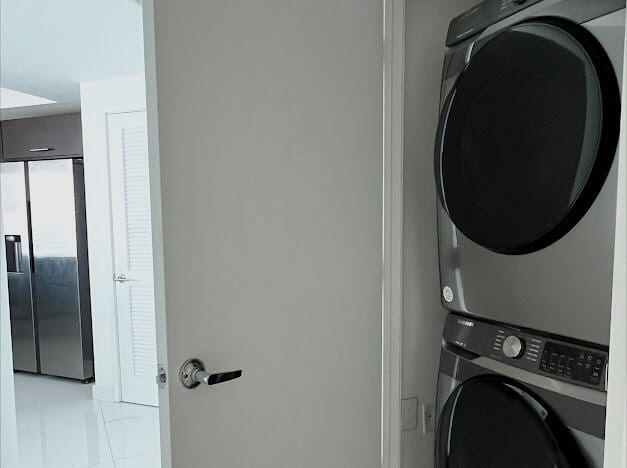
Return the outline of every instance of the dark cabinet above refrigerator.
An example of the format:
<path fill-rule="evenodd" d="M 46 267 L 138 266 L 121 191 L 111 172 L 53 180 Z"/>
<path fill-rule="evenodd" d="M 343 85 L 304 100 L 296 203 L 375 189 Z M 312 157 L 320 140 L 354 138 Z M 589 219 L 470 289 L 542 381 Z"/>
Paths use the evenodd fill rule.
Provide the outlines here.
<path fill-rule="evenodd" d="M 82 140 L 81 117 L 79 113 L 1 121 L 0 126 L 1 140 L 0 161 L 17 161 L 51 159 L 71 157 L 79 157 L 83 154 Z"/>

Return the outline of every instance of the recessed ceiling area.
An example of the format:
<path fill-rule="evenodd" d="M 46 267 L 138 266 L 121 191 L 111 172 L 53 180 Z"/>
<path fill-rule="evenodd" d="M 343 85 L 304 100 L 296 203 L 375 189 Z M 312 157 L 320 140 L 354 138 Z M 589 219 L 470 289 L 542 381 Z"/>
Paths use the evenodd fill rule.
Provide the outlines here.
<path fill-rule="evenodd" d="M 140 4 L 134 0 L 0 0 L 0 87 L 50 100 L 55 102 L 0 110 L 0 120 L 75 111 L 80 108 L 79 83 L 143 74 L 144 68 L 143 57 L 142 12 Z"/>
<path fill-rule="evenodd" d="M 38 105 L 51 104 L 56 102 L 54 101 L 30 94 L 24 93 L 6 88 L 0 86 L 0 109 L 5 109 Z"/>

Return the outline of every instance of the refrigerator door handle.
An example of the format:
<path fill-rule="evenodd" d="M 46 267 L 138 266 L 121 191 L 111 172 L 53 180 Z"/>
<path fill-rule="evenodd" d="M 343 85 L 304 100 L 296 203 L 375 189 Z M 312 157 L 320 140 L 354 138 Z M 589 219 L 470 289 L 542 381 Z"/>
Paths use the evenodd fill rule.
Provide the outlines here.
<path fill-rule="evenodd" d="M 8 272 L 20 274 L 24 273 L 22 265 L 23 257 L 21 235 L 5 235 L 5 245 L 7 257 L 7 264 Z"/>

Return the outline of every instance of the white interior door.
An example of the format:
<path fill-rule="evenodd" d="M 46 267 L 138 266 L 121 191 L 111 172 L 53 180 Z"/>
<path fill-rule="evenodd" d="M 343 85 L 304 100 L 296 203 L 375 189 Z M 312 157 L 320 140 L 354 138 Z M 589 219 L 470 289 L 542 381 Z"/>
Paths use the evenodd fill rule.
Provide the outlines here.
<path fill-rule="evenodd" d="M 155 377 L 157 368 L 151 222 L 146 115 L 145 111 L 112 114 L 108 116 L 108 134 L 111 183 L 112 213 L 117 314 L 120 355 L 121 395 L 123 401 L 148 405 L 157 405 L 158 399 Z"/>
<path fill-rule="evenodd" d="M 381 466 L 381 395 L 383 107 L 383 0 L 245 0 L 239 1 L 195 0 L 184 2 L 154 0 L 156 41 L 151 44 L 151 25 L 145 23 L 149 52 L 156 45 L 156 75 L 148 64 L 149 113 L 157 111 L 152 95 L 155 77 L 158 102 L 158 140 L 161 189 L 169 385 L 160 399 L 169 403 L 170 426 L 162 425 L 171 447 L 173 468 L 377 468 Z M 189 358 L 201 359 L 209 370 L 244 370 L 240 379 L 188 390 L 179 382 L 179 367 Z M 152 2 L 144 0 L 148 21 L 152 21 Z"/>

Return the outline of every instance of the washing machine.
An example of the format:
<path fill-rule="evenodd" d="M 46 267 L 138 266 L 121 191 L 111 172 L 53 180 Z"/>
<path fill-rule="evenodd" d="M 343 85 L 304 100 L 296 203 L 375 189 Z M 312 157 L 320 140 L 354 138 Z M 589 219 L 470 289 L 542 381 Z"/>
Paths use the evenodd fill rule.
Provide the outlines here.
<path fill-rule="evenodd" d="M 436 431 L 436 468 L 602 468 L 603 462 L 606 403 L 607 347 L 593 347 L 528 330 L 451 314 L 446 319 L 439 372 Z"/>
<path fill-rule="evenodd" d="M 617 148 L 620 118 L 620 89 L 625 31 L 625 0 L 487 0 L 450 22 L 441 91 L 441 110 L 435 150 L 435 172 L 438 195 L 438 228 L 442 303 L 447 309 L 603 345 L 609 342 L 617 176 Z"/>

